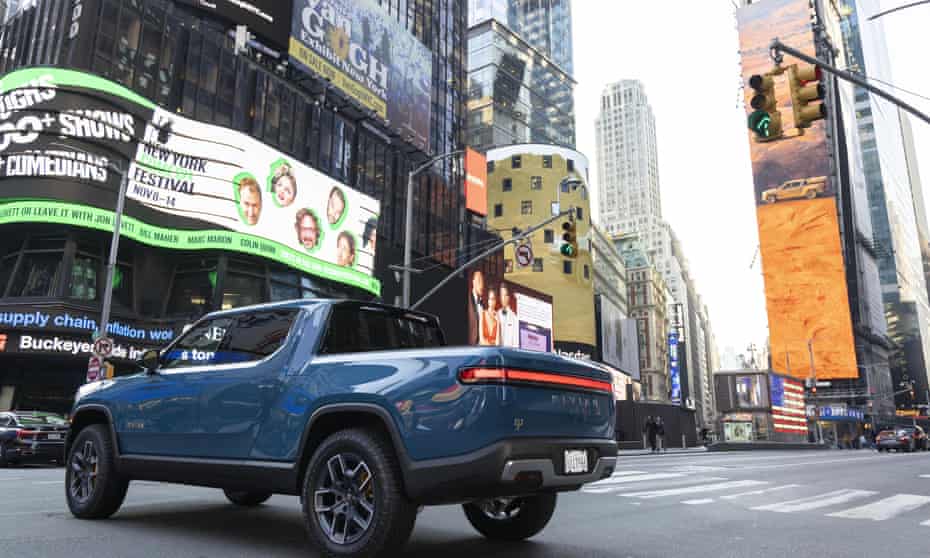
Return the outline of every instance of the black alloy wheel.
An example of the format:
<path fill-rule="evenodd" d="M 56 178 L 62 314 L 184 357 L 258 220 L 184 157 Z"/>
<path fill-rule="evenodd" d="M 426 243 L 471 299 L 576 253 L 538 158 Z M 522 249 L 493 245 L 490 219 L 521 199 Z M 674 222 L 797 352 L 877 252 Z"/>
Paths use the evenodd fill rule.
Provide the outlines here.
<path fill-rule="evenodd" d="M 417 508 L 406 496 L 399 462 L 389 439 L 383 434 L 374 430 L 358 428 L 336 432 L 325 439 L 316 449 L 307 466 L 302 492 L 302 502 L 305 524 L 310 538 L 325 558 L 366 558 L 398 556 L 409 537 L 415 523 Z"/>
<path fill-rule="evenodd" d="M 80 431 L 70 449 L 65 468 L 65 487 L 67 503 L 72 514 L 81 519 L 100 519 L 108 517 L 115 513 L 123 503 L 128 487 L 129 481 L 118 473 L 115 461 L 115 451 L 109 430 L 105 425 L 93 424 Z"/>
<path fill-rule="evenodd" d="M 374 499 L 374 480 L 369 466 L 360 456 L 350 453 L 339 453 L 329 458 L 314 492 L 314 509 L 320 524 L 331 541 L 341 545 L 350 545 L 358 541 L 368 530 L 375 516 L 376 506 Z"/>

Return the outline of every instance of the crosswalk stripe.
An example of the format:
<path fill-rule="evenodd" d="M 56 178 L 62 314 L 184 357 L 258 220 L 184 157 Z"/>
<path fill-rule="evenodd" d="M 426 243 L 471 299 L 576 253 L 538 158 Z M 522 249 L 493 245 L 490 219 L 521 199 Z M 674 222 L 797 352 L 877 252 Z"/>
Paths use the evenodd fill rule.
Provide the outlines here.
<path fill-rule="evenodd" d="M 645 471 L 637 471 L 629 470 L 627 471 L 615 471 L 612 475 L 612 477 L 616 477 L 625 476 L 645 474 Z"/>
<path fill-rule="evenodd" d="M 729 500 L 747 496 L 751 496 L 764 494 L 782 490 L 802 486 L 797 484 L 789 484 L 757 490 L 739 493 L 730 495 L 722 496 L 721 499 Z"/>
<path fill-rule="evenodd" d="M 685 484 L 692 485 L 696 483 L 703 483 L 725 481 L 729 479 L 722 477 L 711 477 L 697 476 L 693 477 L 683 476 L 676 479 L 667 479 L 663 482 L 656 482 L 644 481 L 640 484 L 632 483 L 617 483 L 601 485 L 602 481 L 585 485 L 581 491 L 592 494 L 609 494 L 638 488 L 641 492 L 643 486 L 658 484 L 663 485 L 667 482 L 670 486 L 679 486 Z"/>
<path fill-rule="evenodd" d="M 613 477 L 592 483 L 588 486 L 602 486 L 627 483 L 644 482 L 654 480 L 664 480 L 684 477 L 686 475 L 682 473 L 658 473 L 654 474 L 637 475 L 618 477 Z"/>
<path fill-rule="evenodd" d="M 701 505 L 711 503 L 714 501 L 712 498 L 704 498 L 706 499 L 701 499 L 685 500 L 680 503 L 690 505 Z"/>
<path fill-rule="evenodd" d="M 846 502 L 877 494 L 873 491 L 844 489 L 804 498 L 750 508 L 753 510 L 762 511 L 770 511 L 782 513 L 788 513 L 813 510 L 833 505 L 841 504 Z"/>
<path fill-rule="evenodd" d="M 869 504 L 834 513 L 826 514 L 830 517 L 857 519 L 867 519 L 877 521 L 887 520 L 905 512 L 912 511 L 930 503 L 930 496 L 907 494 L 899 494 Z"/>
<path fill-rule="evenodd" d="M 699 485 L 668 489 L 649 491 L 634 492 L 620 495 L 625 497 L 634 498 L 649 499 L 662 497 L 715 491 L 735 488 L 739 488 L 769 484 L 765 481 L 745 480 L 733 481 Z"/>

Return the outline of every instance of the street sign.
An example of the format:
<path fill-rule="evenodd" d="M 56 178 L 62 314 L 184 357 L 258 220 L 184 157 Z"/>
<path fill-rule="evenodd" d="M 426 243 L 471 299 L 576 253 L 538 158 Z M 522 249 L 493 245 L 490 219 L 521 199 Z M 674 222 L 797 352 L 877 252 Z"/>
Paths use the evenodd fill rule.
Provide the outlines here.
<path fill-rule="evenodd" d="M 93 382 L 101 379 L 101 371 L 103 364 L 103 360 L 101 357 L 94 355 L 89 358 L 86 380 L 88 382 Z"/>
<path fill-rule="evenodd" d="M 533 255 L 532 248 L 527 244 L 522 244 L 516 248 L 515 254 L 517 263 L 520 267 L 526 267 L 532 264 L 533 260 Z"/>
<path fill-rule="evenodd" d="M 103 337 L 98 339 L 94 342 L 93 349 L 94 355 L 105 358 L 111 356 L 114 346 L 113 338 Z"/>

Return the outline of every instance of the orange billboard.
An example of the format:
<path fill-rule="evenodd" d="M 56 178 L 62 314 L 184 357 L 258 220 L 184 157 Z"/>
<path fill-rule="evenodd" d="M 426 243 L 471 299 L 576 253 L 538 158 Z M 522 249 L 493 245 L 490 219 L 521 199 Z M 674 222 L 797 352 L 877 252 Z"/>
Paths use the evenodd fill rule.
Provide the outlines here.
<path fill-rule="evenodd" d="M 466 148 L 465 155 L 465 170 L 466 178 L 465 183 L 466 205 L 467 209 L 483 216 L 487 216 L 487 161 L 485 156 L 478 152 L 470 148 Z"/>
<path fill-rule="evenodd" d="M 773 72 L 777 112 L 781 114 L 784 137 L 768 142 L 751 141 L 754 188 L 768 316 L 772 367 L 776 372 L 799 378 L 837 379 L 858 377 L 850 309 L 830 158 L 830 145 L 826 130 L 826 120 L 815 121 L 801 133 L 795 126 L 791 96 L 785 73 Z M 811 55 L 816 55 L 809 0 L 761 0 L 737 10 L 744 84 L 754 75 L 763 75 L 773 70 L 774 64 L 769 55 L 769 45 L 776 36 L 785 43 Z M 746 86 L 746 107 L 756 92 Z M 797 63 L 786 56 L 785 65 Z"/>

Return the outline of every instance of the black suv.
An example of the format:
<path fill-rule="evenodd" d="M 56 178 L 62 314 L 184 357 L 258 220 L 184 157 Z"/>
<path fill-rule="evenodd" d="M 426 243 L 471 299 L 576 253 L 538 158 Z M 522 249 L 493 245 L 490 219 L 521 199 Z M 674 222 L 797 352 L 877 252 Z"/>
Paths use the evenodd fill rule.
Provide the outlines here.
<path fill-rule="evenodd" d="M 15 411 L 11 412 L 0 412 L 0 467 L 15 464 L 30 462 L 49 463 L 47 462 L 64 463 L 64 444 L 69 428 L 69 422 L 59 415 L 44 412 Z"/>

